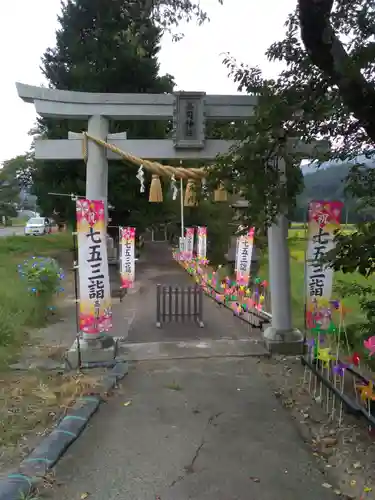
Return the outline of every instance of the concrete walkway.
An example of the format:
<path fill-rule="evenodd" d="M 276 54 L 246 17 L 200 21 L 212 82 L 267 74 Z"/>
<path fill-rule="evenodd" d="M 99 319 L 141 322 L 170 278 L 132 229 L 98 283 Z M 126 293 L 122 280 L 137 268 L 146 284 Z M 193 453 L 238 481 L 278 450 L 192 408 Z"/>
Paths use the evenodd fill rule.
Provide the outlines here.
<path fill-rule="evenodd" d="M 144 361 L 131 364 L 130 372 L 121 389 L 102 407 L 80 439 L 71 447 L 56 469 L 57 482 L 62 484 L 51 494 L 54 500 L 77 500 L 84 498 L 91 500 L 262 500 L 333 500 L 337 495 L 321 486 L 326 481 L 315 465 L 314 459 L 302 442 L 289 415 L 274 396 L 265 379 L 258 370 L 259 357 L 252 357 L 250 348 L 245 357 L 225 357 L 225 348 L 218 358 L 214 345 L 239 344 L 250 335 L 245 326 L 227 311 L 219 308 L 209 299 L 205 299 L 207 328 L 180 326 L 167 330 L 154 328 L 155 312 L 150 310 L 155 294 L 150 284 L 158 282 L 184 283 L 188 279 L 182 270 L 159 254 L 155 257 L 156 249 L 152 249 L 152 255 L 146 251 L 147 261 L 138 267 L 138 276 L 144 291 L 127 297 L 129 309 L 133 308 L 134 317 L 125 334 L 134 346 L 161 345 L 196 344 L 208 344 L 212 356 L 205 359 L 177 359 L 169 355 L 153 360 L 151 355 Z M 253 353 L 258 355 L 263 352 L 257 347 Z"/>

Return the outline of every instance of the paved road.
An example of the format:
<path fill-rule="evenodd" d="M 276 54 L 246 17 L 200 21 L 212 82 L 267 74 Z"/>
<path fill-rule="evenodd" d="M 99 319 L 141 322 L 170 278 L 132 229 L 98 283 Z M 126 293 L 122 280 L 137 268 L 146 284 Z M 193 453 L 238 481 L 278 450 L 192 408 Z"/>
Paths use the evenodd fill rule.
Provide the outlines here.
<path fill-rule="evenodd" d="M 92 500 L 300 500 L 333 500 L 337 496 L 321 486 L 326 481 L 317 468 L 313 458 L 297 433 L 288 413 L 275 398 L 264 377 L 258 370 L 257 357 L 232 358 L 148 360 L 132 364 L 130 371 L 121 388 L 101 408 L 79 440 L 71 447 L 56 469 L 57 488 L 52 493 L 53 500 L 78 500 L 83 497 Z M 181 284 L 188 278 L 175 263 L 171 264 L 166 247 L 148 246 L 137 271 L 137 276 L 144 288 L 142 292 L 125 298 L 129 308 L 134 310 L 134 320 L 130 326 L 129 335 L 130 342 L 153 343 L 176 340 L 195 341 L 199 336 L 210 337 L 218 342 L 225 338 L 239 339 L 251 335 L 228 311 L 217 308 L 209 298 L 205 300 L 207 328 L 203 330 L 193 326 L 175 325 L 174 329 L 155 329 L 153 309 L 155 283 L 175 281 Z"/>
<path fill-rule="evenodd" d="M 79 500 L 87 492 L 89 500 L 250 500 L 332 500 L 337 497 L 321 486 L 326 481 L 318 470 L 313 458 L 298 434 L 287 412 L 275 398 L 259 372 L 254 358 L 235 359 L 231 358 L 146 362 L 134 366 L 119 392 L 103 406 L 79 441 L 74 444 L 56 468 L 57 481 L 63 485 L 54 492 L 53 500 Z"/>
<path fill-rule="evenodd" d="M 16 235 L 23 235 L 24 233 L 24 228 L 22 227 L 3 227 L 1 228 L 0 229 L 0 237 L 4 237 Z"/>

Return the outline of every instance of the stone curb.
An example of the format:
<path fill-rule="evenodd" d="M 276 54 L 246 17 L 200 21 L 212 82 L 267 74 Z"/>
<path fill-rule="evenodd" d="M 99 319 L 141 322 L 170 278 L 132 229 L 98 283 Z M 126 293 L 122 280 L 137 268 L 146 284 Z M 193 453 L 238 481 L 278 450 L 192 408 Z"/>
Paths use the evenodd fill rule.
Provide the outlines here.
<path fill-rule="evenodd" d="M 29 456 L 22 461 L 17 471 L 0 480 L 0 500 L 19 500 L 22 498 L 28 498 L 37 485 L 43 481 L 43 477 L 49 472 L 63 455 L 67 449 L 80 435 L 93 415 L 98 410 L 100 405 L 103 400 L 100 394 L 105 394 L 115 387 L 117 383 L 127 375 L 128 371 L 128 362 L 123 362 L 115 365 L 107 376 L 105 376 L 98 392 L 85 396 L 81 397 L 69 411 L 68 414 L 61 418 L 57 425 L 47 437 L 33 450 Z"/>

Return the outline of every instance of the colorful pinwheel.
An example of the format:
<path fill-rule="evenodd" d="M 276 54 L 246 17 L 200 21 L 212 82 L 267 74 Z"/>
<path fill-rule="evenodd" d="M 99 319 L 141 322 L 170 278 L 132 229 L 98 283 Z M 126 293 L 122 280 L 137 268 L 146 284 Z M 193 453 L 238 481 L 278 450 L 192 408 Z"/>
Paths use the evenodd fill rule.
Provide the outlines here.
<path fill-rule="evenodd" d="M 349 365 L 345 363 L 339 362 L 333 368 L 333 373 L 342 377 L 345 375 L 345 371 L 349 366 Z"/>
<path fill-rule="evenodd" d="M 323 365 L 324 368 L 328 368 L 331 361 L 336 360 L 335 356 L 331 354 L 330 348 L 318 348 L 317 357 L 317 359 L 321 361 Z"/>
<path fill-rule="evenodd" d="M 358 367 L 360 364 L 360 355 L 356 352 L 354 352 L 351 356 L 349 360 L 353 366 Z"/>
<path fill-rule="evenodd" d="M 357 390 L 359 391 L 361 400 L 364 401 L 371 400 L 375 400 L 375 395 L 373 391 L 373 381 L 368 381 L 370 382 L 366 385 L 356 385 Z"/>
<path fill-rule="evenodd" d="M 371 336 L 366 340 L 364 342 L 364 346 L 369 352 L 369 357 L 370 357 L 375 354 L 375 336 Z"/>

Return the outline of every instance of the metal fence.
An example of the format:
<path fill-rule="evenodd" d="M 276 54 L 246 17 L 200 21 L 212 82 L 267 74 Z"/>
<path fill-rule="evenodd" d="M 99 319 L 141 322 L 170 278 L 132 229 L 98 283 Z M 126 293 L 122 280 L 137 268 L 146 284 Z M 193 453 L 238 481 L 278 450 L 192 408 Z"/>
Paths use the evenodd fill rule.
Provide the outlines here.
<path fill-rule="evenodd" d="M 200 328 L 204 327 L 203 318 L 203 291 L 201 287 L 197 285 L 193 286 L 183 287 L 168 285 L 162 285 L 158 284 L 156 291 L 156 325 L 159 329 L 163 323 L 179 322 L 183 323 L 189 321 L 194 321 Z"/>
<path fill-rule="evenodd" d="M 206 294 L 220 304 L 219 305 L 231 310 L 235 315 L 255 328 L 263 329 L 267 326 L 271 324 L 272 319 L 271 310 L 271 301 L 269 289 L 262 284 L 254 283 L 249 286 L 249 293 L 245 295 L 239 291 L 238 287 L 233 288 L 233 295 L 227 295 L 223 301 L 218 302 L 217 296 L 223 294 L 223 290 L 206 283 Z M 253 305 L 251 306 L 246 305 L 246 300 L 243 298 L 251 299 Z"/>
<path fill-rule="evenodd" d="M 333 359 L 317 359 L 315 351 L 316 347 L 312 342 L 308 342 L 307 351 L 301 358 L 303 364 L 305 368 L 304 373 L 304 383 L 305 387 L 315 402 L 319 403 L 325 410 L 331 421 L 336 423 L 340 427 L 343 423 L 344 410 L 348 413 L 359 418 L 364 418 L 367 422 L 368 427 L 371 432 L 375 429 L 375 409 L 373 387 L 373 381 L 361 373 L 352 360 L 342 362 L 336 354 Z M 328 355 L 329 348 L 325 349 Z"/>

